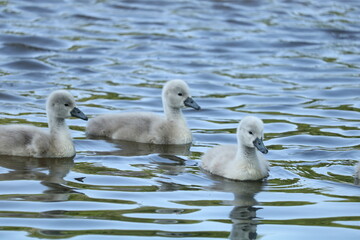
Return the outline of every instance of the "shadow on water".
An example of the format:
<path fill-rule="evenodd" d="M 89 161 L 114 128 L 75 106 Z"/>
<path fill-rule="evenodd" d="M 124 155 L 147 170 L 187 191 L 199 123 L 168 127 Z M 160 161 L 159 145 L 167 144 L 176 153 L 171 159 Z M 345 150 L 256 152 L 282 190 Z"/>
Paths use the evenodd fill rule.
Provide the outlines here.
<path fill-rule="evenodd" d="M 0 165 L 3 168 L 8 169 L 8 172 L 0 174 L 0 181 L 29 180 L 40 181 L 42 185 L 48 188 L 40 195 L 27 195 L 11 196 L 11 198 L 21 198 L 22 200 L 35 201 L 67 201 L 70 194 L 75 192 L 73 188 L 67 187 L 64 178 L 70 171 L 74 164 L 74 158 L 65 158 L 57 159 L 52 158 L 44 159 L 24 157 L 8 156 L 1 156 Z"/>
<path fill-rule="evenodd" d="M 137 156 L 155 154 L 178 155 L 186 156 L 190 154 L 190 150 L 191 144 L 175 145 L 168 145 L 154 144 L 142 143 L 127 141 L 119 140 L 105 139 L 106 142 L 114 145 L 119 150 L 105 151 L 94 151 L 93 153 L 96 155 L 106 155 L 129 156 Z M 100 140 L 100 138 L 93 138 L 92 136 L 91 140 Z"/>
<path fill-rule="evenodd" d="M 174 176 L 178 175 L 182 173 L 186 170 L 187 160 L 177 156 L 169 154 L 159 154 L 157 158 L 151 161 L 154 164 L 156 164 L 158 169 L 161 170 L 163 175 Z"/>

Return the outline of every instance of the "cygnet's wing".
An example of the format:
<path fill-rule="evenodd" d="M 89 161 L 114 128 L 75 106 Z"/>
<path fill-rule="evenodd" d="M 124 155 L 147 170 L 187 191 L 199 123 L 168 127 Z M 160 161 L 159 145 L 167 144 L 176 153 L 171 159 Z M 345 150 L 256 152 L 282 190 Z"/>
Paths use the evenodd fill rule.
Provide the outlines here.
<path fill-rule="evenodd" d="M 225 167 L 229 161 L 233 160 L 235 157 L 237 149 L 237 145 L 219 145 L 209 150 L 201 157 L 202 163 L 201 167 L 206 170 L 214 174 L 223 176 Z"/>
<path fill-rule="evenodd" d="M 0 155 L 30 156 L 35 156 L 44 155 L 49 150 L 50 138 L 48 134 L 43 131 L 39 128 L 33 126 L 23 125 L 5 125 L 0 127 Z"/>
<path fill-rule="evenodd" d="M 158 127 L 164 120 L 161 116 L 152 113 L 138 112 L 130 112 L 132 113 L 127 113 L 109 114 L 101 115 L 97 117 L 90 120 L 87 127 L 87 134 L 90 136 L 94 136 L 103 137 L 121 140 L 133 141 L 142 142 L 146 142 L 144 138 L 150 138 L 154 131 L 154 128 Z"/>

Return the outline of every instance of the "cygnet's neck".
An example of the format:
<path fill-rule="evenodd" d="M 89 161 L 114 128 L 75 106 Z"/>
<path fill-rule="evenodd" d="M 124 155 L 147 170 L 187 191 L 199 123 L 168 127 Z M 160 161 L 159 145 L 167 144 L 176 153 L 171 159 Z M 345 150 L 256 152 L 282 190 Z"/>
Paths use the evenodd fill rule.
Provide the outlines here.
<path fill-rule="evenodd" d="M 52 116 L 49 116 L 48 118 L 48 122 L 49 126 L 51 139 L 54 141 L 60 140 L 61 141 L 68 140 L 72 142 L 66 123 L 64 118 L 60 118 Z"/>
<path fill-rule="evenodd" d="M 75 155 L 75 150 L 68 127 L 65 122 L 65 119 L 63 118 L 49 117 L 50 140 L 50 146 L 51 146 L 49 151 L 51 152 L 53 156 L 66 157 L 70 157 L 74 155 Z"/>
<path fill-rule="evenodd" d="M 237 161 L 244 163 L 258 164 L 258 159 L 257 155 L 256 150 L 255 148 L 248 147 L 242 144 L 240 140 L 238 143 L 238 147 L 236 155 L 236 161 Z"/>
<path fill-rule="evenodd" d="M 164 105 L 164 110 L 165 116 L 168 121 L 175 121 L 180 122 L 185 124 L 186 123 L 182 113 L 182 110 L 179 108 L 174 108 L 169 106 L 165 104 Z"/>

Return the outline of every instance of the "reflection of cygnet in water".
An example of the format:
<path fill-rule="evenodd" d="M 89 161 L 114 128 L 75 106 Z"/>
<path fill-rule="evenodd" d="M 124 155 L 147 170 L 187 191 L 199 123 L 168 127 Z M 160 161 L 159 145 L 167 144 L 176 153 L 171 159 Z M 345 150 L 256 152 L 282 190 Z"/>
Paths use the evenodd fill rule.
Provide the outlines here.
<path fill-rule="evenodd" d="M 34 201 L 63 201 L 68 199 L 70 193 L 74 192 L 72 189 L 64 185 L 67 182 L 63 179 L 69 172 L 73 166 L 74 163 L 73 158 L 63 158 L 59 159 L 55 158 L 46 159 L 10 156 L 6 157 L 2 157 L 0 161 L 0 166 L 11 170 L 4 174 L 0 174 L 0 180 L 37 180 L 41 182 L 41 184 L 48 187 L 42 194 L 30 195 L 26 195 L 19 193 L 23 199 Z M 47 169 L 49 173 L 45 173 Z"/>
<path fill-rule="evenodd" d="M 255 240 L 257 237 L 257 226 L 258 222 L 256 219 L 256 211 L 260 208 L 248 207 L 243 207 L 237 206 L 231 211 L 230 216 L 231 220 L 233 223 L 231 233 L 229 237 L 229 239 L 234 240 Z"/>
<path fill-rule="evenodd" d="M 360 161 L 355 168 L 355 184 L 358 185 L 360 184 Z"/>
<path fill-rule="evenodd" d="M 213 175 L 209 177 L 216 181 L 210 188 L 210 190 L 220 191 L 225 192 L 230 192 L 234 194 L 234 198 L 231 202 L 225 203 L 230 205 L 246 207 L 251 206 L 258 204 L 255 198 L 256 194 L 261 191 L 264 184 L 264 182 L 260 181 L 235 181 L 226 179 Z"/>
<path fill-rule="evenodd" d="M 71 158 L 64 161 L 61 160 L 63 159 L 54 159 L 54 161 L 48 161 L 47 167 L 49 168 L 49 172 L 47 176 L 44 180 L 44 182 L 59 184 L 63 184 L 67 182 L 64 179 L 69 172 L 73 166 L 74 165 L 73 158 Z"/>
<path fill-rule="evenodd" d="M 230 218 L 233 223 L 231 233 L 228 239 L 237 240 L 251 240 L 256 239 L 257 235 L 257 226 L 258 222 L 256 216 L 256 211 L 261 209 L 253 206 L 258 204 L 255 198 L 256 194 L 261 191 L 264 183 L 257 181 L 235 181 L 224 179 L 220 182 L 220 177 L 217 177 L 218 181 L 210 188 L 213 190 L 231 192 L 234 194 L 234 201 L 225 202 L 223 203 L 234 205 L 234 207 L 229 215 Z M 212 179 L 217 179 L 213 177 Z"/>
<path fill-rule="evenodd" d="M 106 139 L 106 143 L 104 146 L 104 150 L 98 151 L 92 151 L 93 154 L 100 155 L 106 155 L 129 156 L 138 156 L 154 154 L 180 155 L 183 156 L 190 155 L 190 150 L 191 144 L 182 144 L 178 145 L 170 144 L 156 144 L 142 143 L 127 141 L 108 139 Z M 113 144 L 111 146 L 113 149 L 107 151 L 103 151 L 107 148 L 106 144 Z M 101 141 L 104 142 L 103 140 L 96 139 L 96 144 L 101 144 Z M 115 146 L 117 149 L 113 150 Z M 86 140 L 89 141 L 95 141 L 93 140 Z"/>
<path fill-rule="evenodd" d="M 233 222 L 231 233 L 229 238 L 232 240 L 239 240 L 237 239 L 245 240 L 249 239 L 250 240 L 256 239 L 257 235 L 257 226 L 258 222 L 256 216 L 256 211 L 261 208 L 253 207 L 259 203 L 254 198 L 256 194 L 262 190 L 263 182 L 239 182 L 237 188 L 234 192 L 234 204 L 236 205 L 233 209 L 230 214 L 231 221 Z"/>
<path fill-rule="evenodd" d="M 155 169 L 151 172 L 157 175 L 156 182 L 159 183 L 159 187 L 158 191 L 171 191 L 182 190 L 192 188 L 191 184 L 188 184 L 188 181 L 193 181 L 188 177 L 190 177 L 187 172 L 188 170 L 188 166 L 195 166 L 196 163 L 188 159 L 186 160 L 178 156 L 165 154 L 155 155 L 149 156 L 150 164 Z M 179 179 L 174 177 L 180 175 L 182 176 Z"/>
<path fill-rule="evenodd" d="M 201 167 L 213 174 L 221 176 L 226 178 L 245 181 L 246 180 L 260 180 L 268 176 L 268 172 L 269 168 L 268 163 L 261 153 L 266 154 L 268 151 L 263 143 L 263 123 L 259 118 L 252 116 L 247 116 L 242 119 L 239 124 L 237 130 L 237 145 L 220 145 L 213 148 L 206 152 L 202 157 L 202 163 Z"/>
<path fill-rule="evenodd" d="M 175 176 L 180 174 L 184 172 L 186 168 L 186 160 L 180 157 L 173 155 L 164 154 L 160 154 L 159 157 L 151 162 L 157 164 L 157 169 L 161 170 L 162 174 Z"/>

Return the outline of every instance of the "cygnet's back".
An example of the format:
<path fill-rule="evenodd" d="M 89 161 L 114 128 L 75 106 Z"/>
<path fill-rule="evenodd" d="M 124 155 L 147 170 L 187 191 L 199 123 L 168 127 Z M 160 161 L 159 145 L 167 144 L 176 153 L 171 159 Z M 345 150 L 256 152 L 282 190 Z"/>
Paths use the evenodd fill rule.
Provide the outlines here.
<path fill-rule="evenodd" d="M 199 110 L 200 108 L 195 101 L 191 98 L 189 89 L 186 83 L 181 80 L 171 80 L 164 85 L 162 93 L 162 98 L 165 116 L 158 115 L 153 113 L 145 112 L 135 112 L 125 113 L 107 114 L 101 115 L 90 120 L 87 127 L 87 132 L 88 136 L 100 137 L 144 143 L 163 144 L 186 144 L 192 142 L 192 136 L 190 131 L 182 114 L 181 109 L 187 106 Z"/>
<path fill-rule="evenodd" d="M 47 113 L 48 117 L 49 131 L 46 131 L 40 128 L 34 126 L 18 124 L 4 125 L 0 126 L 0 155 L 24 156 L 35 157 L 71 157 L 75 155 L 75 150 L 64 119 L 72 116 L 87 120 L 87 118 L 76 106 L 74 99 L 71 94 L 66 91 L 59 90 L 54 92 L 48 97 L 47 104 Z"/>
<path fill-rule="evenodd" d="M 227 178 L 237 180 L 259 180 L 265 178 L 268 174 L 268 164 L 265 158 L 256 149 L 265 154 L 268 152 L 263 143 L 263 124 L 261 120 L 252 116 L 247 116 L 241 120 L 237 129 L 237 134 L 238 144 L 228 145 L 220 145 L 213 148 L 206 152 L 202 157 L 202 163 L 201 167 L 213 174 Z"/>

